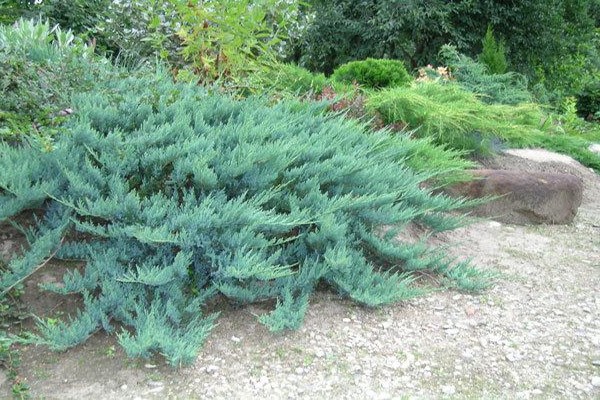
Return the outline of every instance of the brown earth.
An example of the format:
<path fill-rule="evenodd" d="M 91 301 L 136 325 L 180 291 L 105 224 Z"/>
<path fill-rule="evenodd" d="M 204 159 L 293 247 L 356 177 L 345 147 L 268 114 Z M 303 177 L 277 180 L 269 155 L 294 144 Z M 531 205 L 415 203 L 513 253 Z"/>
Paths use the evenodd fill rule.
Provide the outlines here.
<path fill-rule="evenodd" d="M 222 305 L 223 312 L 216 327 L 196 363 L 187 369 L 171 370 L 160 357 L 149 360 L 128 360 L 113 337 L 98 333 L 83 345 L 63 353 L 53 353 L 42 347 L 22 347 L 22 373 L 34 398 L 57 399 L 242 399 L 250 398 L 281 399 L 293 398 L 370 399 L 421 398 L 591 399 L 600 397 L 600 176 L 572 161 L 565 163 L 537 153 L 539 161 L 508 155 L 484 162 L 484 167 L 546 172 L 565 172 L 579 176 L 584 182 L 583 202 L 573 223 L 569 225 L 520 226 L 485 221 L 436 237 L 441 243 L 457 243 L 449 250 L 459 258 L 472 258 L 475 265 L 500 271 L 504 275 L 494 287 L 479 295 L 447 291 L 375 310 L 358 306 L 325 290 L 314 295 L 304 324 L 299 331 L 273 334 L 257 322 L 256 315 L 268 311 L 268 305 L 258 304 L 241 308 Z M 50 264 L 27 282 L 24 302 L 41 316 L 72 311 L 78 304 L 78 300 L 39 293 L 37 282 L 54 280 L 60 265 Z M 0 251 L 10 251 L 15 242 L 10 232 L 0 235 Z M 10 398 L 10 387 L 5 381 L 0 387 L 0 397 Z"/>

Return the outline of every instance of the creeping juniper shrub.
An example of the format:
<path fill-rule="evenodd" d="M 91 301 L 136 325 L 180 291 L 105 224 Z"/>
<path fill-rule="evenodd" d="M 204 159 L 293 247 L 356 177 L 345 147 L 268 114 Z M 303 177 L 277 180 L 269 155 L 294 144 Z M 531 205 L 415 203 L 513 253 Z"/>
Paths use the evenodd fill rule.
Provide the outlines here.
<path fill-rule="evenodd" d="M 327 283 L 341 294 L 370 307 L 414 297 L 424 290 L 411 284 L 421 271 L 437 272 L 447 284 L 471 289 L 485 286 L 489 281 L 466 264 L 454 265 L 440 249 L 429 248 L 424 241 L 395 242 L 395 236 L 413 222 L 434 231 L 452 229 L 465 221 L 447 213 L 466 204 L 421 188 L 423 181 L 442 171 L 409 169 L 405 161 L 419 156 L 425 141 L 414 147 L 406 136 L 383 131 L 366 135 L 363 125 L 324 113 L 323 106 L 283 102 L 269 108 L 260 98 L 237 101 L 221 95 L 202 93 L 197 86 L 174 83 L 163 75 L 110 82 L 101 91 L 80 95 L 73 101 L 77 111 L 66 124 L 69 134 L 58 137 L 53 152 L 42 152 L 32 148 L 10 146 L 1 142 L 0 177 L 0 221 L 28 209 L 42 208 L 45 213 L 30 234 L 30 248 L 22 257 L 14 258 L 0 280 L 0 291 L 8 290 L 34 272 L 48 257 L 85 260 L 85 268 L 66 271 L 61 285 L 45 285 L 45 289 L 62 294 L 80 294 L 84 301 L 83 310 L 64 321 L 40 321 L 42 341 L 58 351 L 81 343 L 100 328 L 112 333 L 115 321 L 125 326 L 117 335 L 128 356 L 145 357 L 159 351 L 172 365 L 191 364 L 214 324 L 216 315 L 202 313 L 205 302 L 219 293 L 239 303 L 276 299 L 275 310 L 258 318 L 272 330 L 295 329 L 301 324 L 311 295 L 318 283 Z M 380 227 L 392 227 L 385 234 Z"/>
<path fill-rule="evenodd" d="M 369 88 L 381 88 L 407 85 L 412 81 L 412 77 L 408 73 L 403 63 L 399 60 L 379 59 L 374 59 L 370 58 L 365 60 L 350 62 L 339 67 L 334 71 L 332 76 L 333 80 L 350 84 L 355 82 L 362 86 Z"/>
<path fill-rule="evenodd" d="M 528 82 L 525 76 L 514 72 L 494 73 L 490 73 L 489 66 L 458 52 L 454 46 L 449 45 L 445 45 L 440 48 L 439 56 L 442 62 L 450 68 L 452 76 L 456 83 L 462 88 L 467 91 L 477 94 L 482 101 L 489 104 L 500 104 L 517 105 L 523 103 L 528 103 L 532 101 L 533 97 L 528 89 Z"/>

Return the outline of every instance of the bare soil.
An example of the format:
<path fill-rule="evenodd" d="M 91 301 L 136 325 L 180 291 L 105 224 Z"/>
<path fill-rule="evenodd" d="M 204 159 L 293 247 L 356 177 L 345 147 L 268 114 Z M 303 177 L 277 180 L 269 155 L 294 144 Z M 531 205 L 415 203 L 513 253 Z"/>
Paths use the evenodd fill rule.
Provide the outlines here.
<path fill-rule="evenodd" d="M 456 243 L 450 251 L 459 258 L 472 258 L 475 265 L 500 271 L 504 275 L 494 287 L 478 295 L 447 291 L 436 292 L 425 297 L 375 310 L 361 307 L 340 298 L 333 292 L 321 291 L 314 296 L 303 327 L 297 331 L 274 335 L 257 322 L 256 316 L 269 310 L 270 304 L 258 304 L 240 308 L 221 303 L 222 314 L 196 363 L 188 368 L 173 370 L 159 357 L 149 360 L 131 360 L 126 357 L 112 336 L 98 333 L 83 345 L 63 353 L 53 353 L 43 347 L 22 347 L 22 375 L 30 386 L 33 398 L 56 399 L 242 399 L 250 398 L 283 399 L 291 398 L 372 399 L 418 398 L 497 399 L 600 399 L 600 177 L 578 164 L 550 159 L 533 160 L 512 155 L 505 155 L 485 162 L 485 167 L 573 173 L 584 180 L 584 199 L 574 223 L 567 226 L 518 226 L 485 221 L 436 237 L 441 243 Z M 38 272 L 26 285 L 24 301 L 38 316 L 72 312 L 79 304 L 79 299 L 54 296 L 38 291 L 38 282 L 57 280 L 61 266 L 53 263 Z M 18 241 L 12 232 L 0 233 L 0 252 L 10 253 Z M 0 398 L 10 398 L 10 387 L 0 373 Z"/>

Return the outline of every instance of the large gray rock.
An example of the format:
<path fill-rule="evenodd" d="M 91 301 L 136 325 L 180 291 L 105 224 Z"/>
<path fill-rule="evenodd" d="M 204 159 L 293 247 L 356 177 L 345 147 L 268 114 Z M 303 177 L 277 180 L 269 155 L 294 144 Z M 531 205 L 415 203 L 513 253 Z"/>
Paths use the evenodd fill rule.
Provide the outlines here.
<path fill-rule="evenodd" d="M 476 179 L 470 182 L 462 183 L 446 188 L 446 192 L 454 196 L 462 196 L 470 198 L 482 198 L 488 196 L 500 196 L 496 199 L 472 209 L 474 215 L 488 217 L 501 222 L 525 225 L 532 224 L 567 224 L 573 221 L 582 200 L 583 185 L 581 179 L 573 175 L 560 173 L 525 172 L 519 171 L 483 169 L 471 171 Z"/>

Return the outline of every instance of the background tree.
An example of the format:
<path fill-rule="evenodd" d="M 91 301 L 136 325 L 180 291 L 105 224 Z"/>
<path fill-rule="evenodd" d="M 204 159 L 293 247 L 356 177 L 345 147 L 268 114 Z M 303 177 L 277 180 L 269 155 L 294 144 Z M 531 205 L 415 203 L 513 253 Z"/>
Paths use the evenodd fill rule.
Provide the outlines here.
<path fill-rule="evenodd" d="M 330 73 L 339 65 L 348 61 L 370 57 L 401 59 L 414 68 L 438 61 L 437 52 L 443 44 L 453 44 L 459 52 L 473 57 L 480 52 L 488 24 L 493 25 L 497 37 L 505 41 L 508 69 L 523 73 L 533 82 L 543 82 L 550 90 L 562 95 L 576 94 L 582 85 L 584 77 L 592 74 L 598 59 L 594 44 L 597 0 L 534 0 L 530 1 L 458 0 L 450 2 L 437 0 L 311 0 L 313 17 L 303 37 L 292 51 L 293 59 L 310 69 Z"/>

